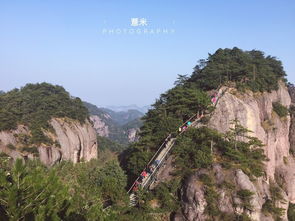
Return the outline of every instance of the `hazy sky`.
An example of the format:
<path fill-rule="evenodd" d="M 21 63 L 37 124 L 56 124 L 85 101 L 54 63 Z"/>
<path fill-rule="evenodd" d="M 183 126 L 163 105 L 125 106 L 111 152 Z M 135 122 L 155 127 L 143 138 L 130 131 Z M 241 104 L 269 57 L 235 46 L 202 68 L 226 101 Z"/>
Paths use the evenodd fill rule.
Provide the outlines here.
<path fill-rule="evenodd" d="M 159 1 L 147 0 L 127 1 L 97 0 L 93 1 L 81 0 L 20 1 L 0 0 L 0 89 L 6 91 L 33 82 L 48 82 L 61 85 L 73 95 L 97 105 L 126 105 L 130 104 L 145 105 L 153 103 L 160 94 L 171 88 L 178 74 L 191 74 L 193 68 L 199 59 L 207 57 L 208 53 L 213 53 L 219 48 L 232 47 L 236 46 L 244 50 L 259 49 L 282 60 L 290 82 L 295 82 L 295 1 L 249 0 L 245 1 L 229 0 Z M 132 34 L 132 30 L 140 30 L 141 34 L 136 33 Z M 160 32 L 152 34 L 151 31 Z"/>

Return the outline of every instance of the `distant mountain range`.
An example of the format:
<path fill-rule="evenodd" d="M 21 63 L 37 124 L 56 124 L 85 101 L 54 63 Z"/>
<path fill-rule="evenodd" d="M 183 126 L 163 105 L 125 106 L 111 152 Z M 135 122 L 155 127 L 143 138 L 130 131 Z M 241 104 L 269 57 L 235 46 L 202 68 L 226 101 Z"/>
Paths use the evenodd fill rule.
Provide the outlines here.
<path fill-rule="evenodd" d="M 106 106 L 106 109 L 109 109 L 113 111 L 118 112 L 124 111 L 125 112 L 131 110 L 136 110 L 144 114 L 152 107 L 149 105 L 145 105 L 147 106 L 140 107 L 134 104 L 131 105 L 123 106 Z"/>
<path fill-rule="evenodd" d="M 84 102 L 84 106 L 89 110 L 90 118 L 96 131 L 99 136 L 107 138 L 112 141 L 122 144 L 127 144 L 136 140 L 137 138 L 136 134 L 142 124 L 141 118 L 144 114 L 138 110 L 134 109 L 129 109 L 125 111 L 119 111 L 117 112 L 113 110 L 106 108 L 102 108 L 87 102 Z"/>
<path fill-rule="evenodd" d="M 121 126 L 122 126 L 134 120 L 141 118 L 144 114 L 140 111 L 135 109 L 131 109 L 124 111 L 114 111 L 110 109 L 106 108 L 101 108 L 99 109 L 109 114 L 114 122 Z"/>

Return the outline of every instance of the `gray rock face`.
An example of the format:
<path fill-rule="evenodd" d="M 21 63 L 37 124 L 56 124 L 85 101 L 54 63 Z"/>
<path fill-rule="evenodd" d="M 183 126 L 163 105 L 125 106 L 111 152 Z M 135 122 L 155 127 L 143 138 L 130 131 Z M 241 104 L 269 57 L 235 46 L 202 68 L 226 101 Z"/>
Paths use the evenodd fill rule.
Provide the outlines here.
<path fill-rule="evenodd" d="M 38 149 L 40 161 L 44 163 L 44 164 L 48 166 L 52 166 L 57 163 L 61 161 L 62 157 L 62 153 L 60 149 L 53 147 L 45 147 L 39 146 Z"/>
<path fill-rule="evenodd" d="M 44 131 L 46 135 L 50 137 L 54 141 L 58 142 L 60 145 L 60 147 L 54 146 L 48 146 L 43 144 L 37 147 L 39 153 L 39 157 L 41 161 L 46 165 L 51 166 L 58 162 L 62 160 L 69 160 L 75 163 L 82 161 L 89 161 L 90 159 L 97 158 L 97 146 L 96 133 L 89 121 L 86 121 L 83 125 L 80 122 L 69 119 L 63 119 L 55 118 L 50 121 L 50 123 L 54 130 L 54 133 Z M 27 152 L 22 150 L 22 145 L 19 139 L 20 135 L 25 135 L 30 136 L 30 132 L 28 128 L 20 124 L 16 130 L 6 131 L 0 131 L 0 151 L 4 152 L 13 158 L 34 158 L 33 154 Z M 16 148 L 14 150 L 8 147 L 12 145 Z"/>
<path fill-rule="evenodd" d="M 183 206 L 183 214 L 186 220 L 199 221 L 203 221 L 208 219 L 208 217 L 205 213 L 205 211 L 207 203 L 205 199 L 204 192 L 204 188 L 202 183 L 198 181 L 198 174 L 195 174 L 188 178 L 183 188 L 182 198 Z"/>
<path fill-rule="evenodd" d="M 61 148 L 62 156 L 62 160 L 70 160 L 76 163 L 82 160 L 88 161 L 94 158 L 97 158 L 97 142 L 96 135 L 95 131 L 91 125 L 88 121 L 83 125 L 78 122 L 69 121 L 69 122 L 65 121 L 61 119 L 52 119 L 50 123 L 55 130 L 56 138 L 60 144 Z"/>
<path fill-rule="evenodd" d="M 291 121 L 289 136 L 290 148 L 290 149 L 294 156 L 295 152 L 295 116 L 292 116 Z"/>
<path fill-rule="evenodd" d="M 93 122 L 93 126 L 96 131 L 99 135 L 100 136 L 105 137 L 109 137 L 109 133 L 110 133 L 108 125 L 106 125 L 106 124 L 101 118 L 100 119 L 98 115 L 93 115 L 89 117 L 91 118 L 89 119 Z"/>
<path fill-rule="evenodd" d="M 248 190 L 254 193 L 250 202 L 253 207 L 252 212 L 248 214 L 254 220 L 260 220 L 260 215 L 262 207 L 262 206 L 264 202 L 263 198 L 259 196 L 259 194 L 255 186 L 250 180 L 248 176 L 241 170 L 240 169 L 236 171 L 235 177 L 235 181 L 238 187 L 243 190 Z"/>
<path fill-rule="evenodd" d="M 259 93 L 254 94 L 253 92 L 240 93 L 230 87 L 220 100 L 209 122 L 208 126 L 217 130 L 223 133 L 227 131 L 232 127 L 231 122 L 236 119 L 239 120 L 242 125 L 252 131 L 249 135 L 256 137 L 262 141 L 265 145 L 263 148 L 265 153 L 269 160 L 265 164 L 266 175 L 254 181 L 249 179 L 247 175 L 240 170 L 232 170 L 231 174 L 226 174 L 225 170 L 215 166 L 213 169 L 216 183 L 221 183 L 225 180 L 230 180 L 234 182 L 235 188 L 248 190 L 254 193 L 251 202 L 253 209 L 251 212 L 247 212 L 252 220 L 274 220 L 271 216 L 267 216 L 262 213 L 262 207 L 266 200 L 272 198 L 269 191 L 271 181 L 279 188 L 286 203 L 277 202 L 277 206 L 287 211 L 289 202 L 295 203 L 295 162 L 294 158 L 290 153 L 290 146 L 295 151 L 295 120 L 289 116 L 281 118 L 274 112 L 272 106 L 273 102 L 279 102 L 284 106 L 289 107 L 291 103 L 291 98 L 287 88 L 281 81 L 277 91 Z M 203 211 L 206 204 L 204 200 L 204 193 L 196 175 L 192 175 L 183 188 L 182 195 L 182 204 L 183 208 L 182 213 L 186 220 L 203 220 L 205 216 Z M 225 213 L 234 213 L 238 214 L 243 212 L 242 208 L 238 207 L 240 199 L 232 193 L 230 194 L 222 188 L 218 187 L 217 191 L 220 197 L 219 210 Z M 281 220 L 287 220 L 287 214 L 285 213 Z M 292 100 L 295 100 L 295 94 Z"/>
<path fill-rule="evenodd" d="M 291 123 L 289 135 L 290 149 L 294 156 L 295 154 L 295 117 L 294 112 L 291 116 Z M 292 105 L 294 105 L 295 107 L 295 88 L 294 86 L 290 86 L 288 89 L 290 94 Z"/>
<path fill-rule="evenodd" d="M 137 133 L 139 132 L 139 129 L 132 128 L 128 130 L 127 131 L 128 139 L 130 143 L 137 141 L 138 139 Z"/>

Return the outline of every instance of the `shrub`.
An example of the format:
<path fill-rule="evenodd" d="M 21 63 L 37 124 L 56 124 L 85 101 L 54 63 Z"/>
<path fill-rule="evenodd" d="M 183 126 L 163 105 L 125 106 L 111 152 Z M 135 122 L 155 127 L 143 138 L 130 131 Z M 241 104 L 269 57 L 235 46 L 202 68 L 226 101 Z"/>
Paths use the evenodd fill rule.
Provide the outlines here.
<path fill-rule="evenodd" d="M 295 204 L 289 203 L 288 212 L 287 211 L 288 215 L 288 220 L 291 221 L 295 221 Z"/>
<path fill-rule="evenodd" d="M 6 146 L 11 150 L 16 150 L 16 147 L 12 144 L 10 143 Z"/>
<path fill-rule="evenodd" d="M 285 201 L 282 195 L 281 189 L 272 181 L 270 183 L 270 193 L 271 199 L 267 199 L 262 208 L 263 213 L 267 214 L 271 214 L 275 219 L 276 220 L 280 220 L 282 215 L 284 215 L 285 209 L 277 207 L 276 204 L 277 202 L 284 203 L 285 203 Z M 291 211 L 290 212 L 291 214 Z"/>
<path fill-rule="evenodd" d="M 23 147 L 22 150 L 23 151 L 25 151 L 31 153 L 35 155 L 39 155 L 39 152 L 37 147 L 35 146 L 31 146 L 33 147 L 25 146 L 27 147 Z"/>
<path fill-rule="evenodd" d="M 289 114 L 289 110 L 284 106 L 280 103 L 279 102 L 275 102 L 272 104 L 273 106 L 274 113 L 275 112 L 277 113 L 279 117 L 284 117 L 288 115 Z"/>

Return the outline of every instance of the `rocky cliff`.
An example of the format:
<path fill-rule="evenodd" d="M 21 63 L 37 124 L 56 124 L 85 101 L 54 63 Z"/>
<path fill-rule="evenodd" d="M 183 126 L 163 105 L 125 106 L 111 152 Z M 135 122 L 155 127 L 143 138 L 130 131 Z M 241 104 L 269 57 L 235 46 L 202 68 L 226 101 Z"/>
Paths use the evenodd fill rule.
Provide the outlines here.
<path fill-rule="evenodd" d="M 123 144 L 127 144 L 136 141 L 138 138 L 137 134 L 142 123 L 141 123 L 140 119 L 136 119 L 131 121 L 124 125 L 119 125 L 113 122 L 111 116 L 106 113 L 103 116 L 99 115 L 92 115 L 91 114 L 90 119 L 93 124 L 93 126 L 99 136 L 108 138 L 109 139 L 115 142 Z"/>
<path fill-rule="evenodd" d="M 223 184 L 227 181 L 231 183 L 236 190 L 250 190 L 253 194 L 250 201 L 251 207 L 246 212 L 252 220 L 275 220 L 277 216 L 266 211 L 268 200 L 274 200 L 273 189 L 280 193 L 280 198 L 276 203 L 276 207 L 283 209 L 282 220 L 287 220 L 287 211 L 289 203 L 295 203 L 295 161 L 290 149 L 294 150 L 295 131 L 294 120 L 289 116 L 279 117 L 273 109 L 273 103 L 278 102 L 288 108 L 291 104 L 291 95 L 294 102 L 295 98 L 294 94 L 288 92 L 288 88 L 281 82 L 277 91 L 266 92 L 262 93 L 254 93 L 250 91 L 242 93 L 233 88 L 228 88 L 227 92 L 221 97 L 213 114 L 209 121 L 208 126 L 224 133 L 230 129 L 232 121 L 236 119 L 245 127 L 252 131 L 249 135 L 254 136 L 261 140 L 265 146 L 263 148 L 265 154 L 269 160 L 265 162 L 265 176 L 254 180 L 249 177 L 240 169 L 233 169 L 227 170 L 223 168 L 217 163 L 213 166 L 213 171 L 201 170 L 196 172 L 188 178 L 182 188 L 181 194 L 182 204 L 182 213 L 175 216 L 175 220 L 206 220 L 209 218 L 205 213 L 207 202 L 205 196 L 205 188 L 200 179 L 200 175 L 204 174 L 213 173 L 219 197 L 218 204 L 219 210 L 230 217 L 230 214 L 242 214 L 245 208 L 241 206 L 241 200 L 236 193 L 225 188 Z"/>
<path fill-rule="evenodd" d="M 62 160 L 69 160 L 75 163 L 82 161 L 88 161 L 93 158 L 97 158 L 97 146 L 96 133 L 88 119 L 83 125 L 78 121 L 67 118 L 54 118 L 49 122 L 53 130 L 45 131 L 43 132 L 53 141 L 54 145 L 47 145 L 43 144 L 36 146 L 35 145 L 27 146 L 23 145 L 25 139 L 29 138 L 31 131 L 25 126 L 19 124 L 17 130 L 3 131 L 0 132 L 0 150 L 15 159 L 18 158 L 25 158 L 23 159 L 39 157 L 43 163 L 49 166 L 54 164 Z"/>
<path fill-rule="evenodd" d="M 91 122 L 92 120 L 93 126 L 99 136 L 105 137 L 109 137 L 110 134 L 109 125 L 107 125 L 107 123 L 97 115 L 91 115 L 90 118 Z"/>

